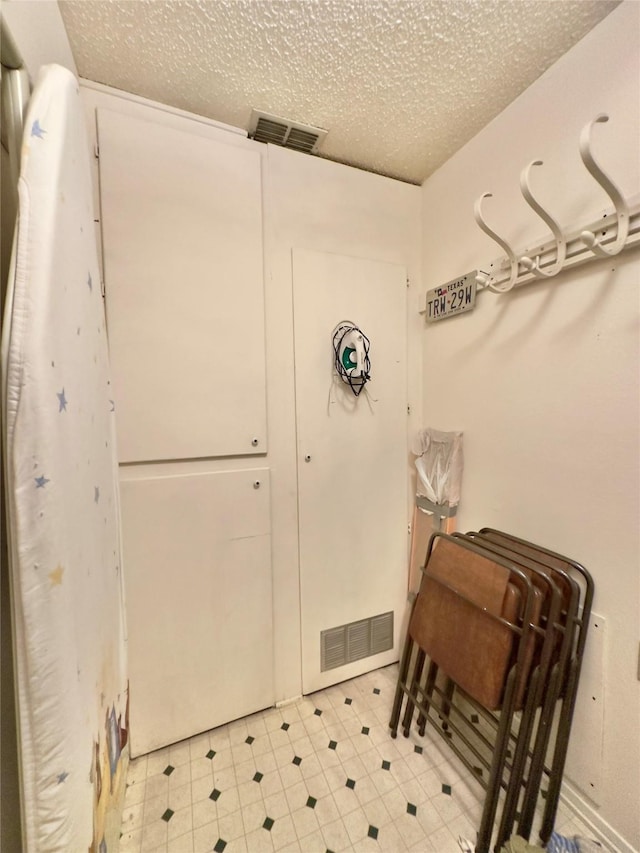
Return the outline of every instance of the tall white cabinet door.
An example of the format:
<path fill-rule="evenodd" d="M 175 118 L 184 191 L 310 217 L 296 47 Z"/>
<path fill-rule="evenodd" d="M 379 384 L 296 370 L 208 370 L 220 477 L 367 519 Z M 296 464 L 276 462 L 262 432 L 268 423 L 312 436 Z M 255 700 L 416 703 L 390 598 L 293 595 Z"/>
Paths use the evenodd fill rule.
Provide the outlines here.
<path fill-rule="evenodd" d="M 399 632 L 406 602 L 408 479 L 407 420 L 407 369 L 406 270 L 393 264 L 302 250 L 293 250 L 296 400 L 298 441 L 300 563 L 302 628 L 303 690 L 308 693 L 398 659 Z M 332 331 L 343 319 L 356 323 L 370 340 L 371 380 L 358 398 L 333 373 Z M 346 663 L 321 671 L 321 632 L 392 612 L 393 616 L 393 648 L 360 659 L 366 648 L 356 645 L 367 631 L 366 623 L 332 635 L 338 647 L 341 635 L 351 644 Z"/>
<path fill-rule="evenodd" d="M 274 704 L 272 641 L 272 587 L 270 553 L 269 475 L 267 468 L 138 479 L 130 469 L 122 469 L 121 478 L 123 537 L 128 624 L 130 682 L 130 727 L 132 755 L 137 756 Z"/>
<path fill-rule="evenodd" d="M 120 462 L 230 456 L 266 452 L 266 418 L 261 177 L 261 154 L 248 144 L 227 144 L 114 112 L 98 110 L 101 210 L 107 314 L 117 412 L 118 442 Z"/>

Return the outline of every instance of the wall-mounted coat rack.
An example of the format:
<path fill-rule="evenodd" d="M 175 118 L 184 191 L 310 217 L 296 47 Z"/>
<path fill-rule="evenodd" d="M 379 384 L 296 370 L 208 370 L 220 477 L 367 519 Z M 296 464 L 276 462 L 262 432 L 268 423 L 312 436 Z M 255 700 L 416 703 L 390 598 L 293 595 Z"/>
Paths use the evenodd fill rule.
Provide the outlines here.
<path fill-rule="evenodd" d="M 472 309 L 476 289 L 504 293 L 521 284 L 554 277 L 564 270 L 595 259 L 614 256 L 626 249 L 640 244 L 640 194 L 628 200 L 596 161 L 591 150 L 592 128 L 609 120 L 607 114 L 600 114 L 582 129 L 579 144 L 580 156 L 587 170 L 609 197 L 612 206 L 598 218 L 565 230 L 536 198 L 531 188 L 533 172 L 543 165 L 543 160 L 534 160 L 523 169 L 520 176 L 520 188 L 526 202 L 542 220 L 550 231 L 550 238 L 518 251 L 487 224 L 483 210 L 485 199 L 492 198 L 492 193 L 486 191 L 474 204 L 474 217 L 481 230 L 494 240 L 505 254 L 475 271 L 428 292 L 425 307 L 420 313 L 426 314 L 429 321 L 439 320 L 462 311 L 459 301 L 464 290 L 463 302 Z M 468 291 L 473 288 L 473 301 Z"/>

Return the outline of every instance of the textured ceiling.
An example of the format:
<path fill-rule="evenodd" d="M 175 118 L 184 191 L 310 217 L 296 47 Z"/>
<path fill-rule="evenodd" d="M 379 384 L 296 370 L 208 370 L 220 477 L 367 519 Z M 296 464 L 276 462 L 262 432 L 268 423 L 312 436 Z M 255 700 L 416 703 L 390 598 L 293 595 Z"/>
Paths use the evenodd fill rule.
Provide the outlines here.
<path fill-rule="evenodd" d="M 419 184 L 485 125 L 616 6 L 618 0 L 263 0 L 58 0 L 80 76 L 246 129 L 252 107 L 329 130 L 320 155 Z"/>

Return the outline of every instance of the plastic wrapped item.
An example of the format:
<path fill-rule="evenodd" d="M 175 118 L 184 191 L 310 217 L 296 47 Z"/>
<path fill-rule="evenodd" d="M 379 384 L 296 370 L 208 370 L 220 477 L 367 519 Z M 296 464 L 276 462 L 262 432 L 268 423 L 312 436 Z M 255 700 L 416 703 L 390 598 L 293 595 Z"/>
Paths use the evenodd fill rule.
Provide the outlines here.
<path fill-rule="evenodd" d="M 427 428 L 418 433 L 412 447 L 412 451 L 416 457 L 417 480 L 416 485 L 417 498 L 414 510 L 408 584 L 409 592 L 416 594 L 419 588 L 422 566 L 431 534 L 438 530 L 451 533 L 455 528 L 455 509 L 459 503 L 463 468 L 462 432 L 448 432 Z M 424 498 L 428 502 L 428 506 L 424 506 Z"/>
<path fill-rule="evenodd" d="M 417 457 L 415 463 L 417 471 L 417 494 L 424 497 L 435 505 L 457 506 L 460 499 L 463 465 L 462 432 L 445 432 L 430 428 L 426 428 L 418 433 L 412 451 Z"/>

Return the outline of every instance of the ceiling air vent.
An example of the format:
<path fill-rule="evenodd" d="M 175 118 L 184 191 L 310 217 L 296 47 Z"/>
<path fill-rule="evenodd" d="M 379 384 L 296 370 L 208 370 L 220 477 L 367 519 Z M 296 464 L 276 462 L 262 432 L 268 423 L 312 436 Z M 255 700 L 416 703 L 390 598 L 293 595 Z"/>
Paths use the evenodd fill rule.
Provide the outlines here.
<path fill-rule="evenodd" d="M 248 132 L 249 137 L 259 142 L 270 143 L 302 152 L 313 154 L 317 153 L 328 131 L 318 128 L 298 123 L 253 109 Z"/>

